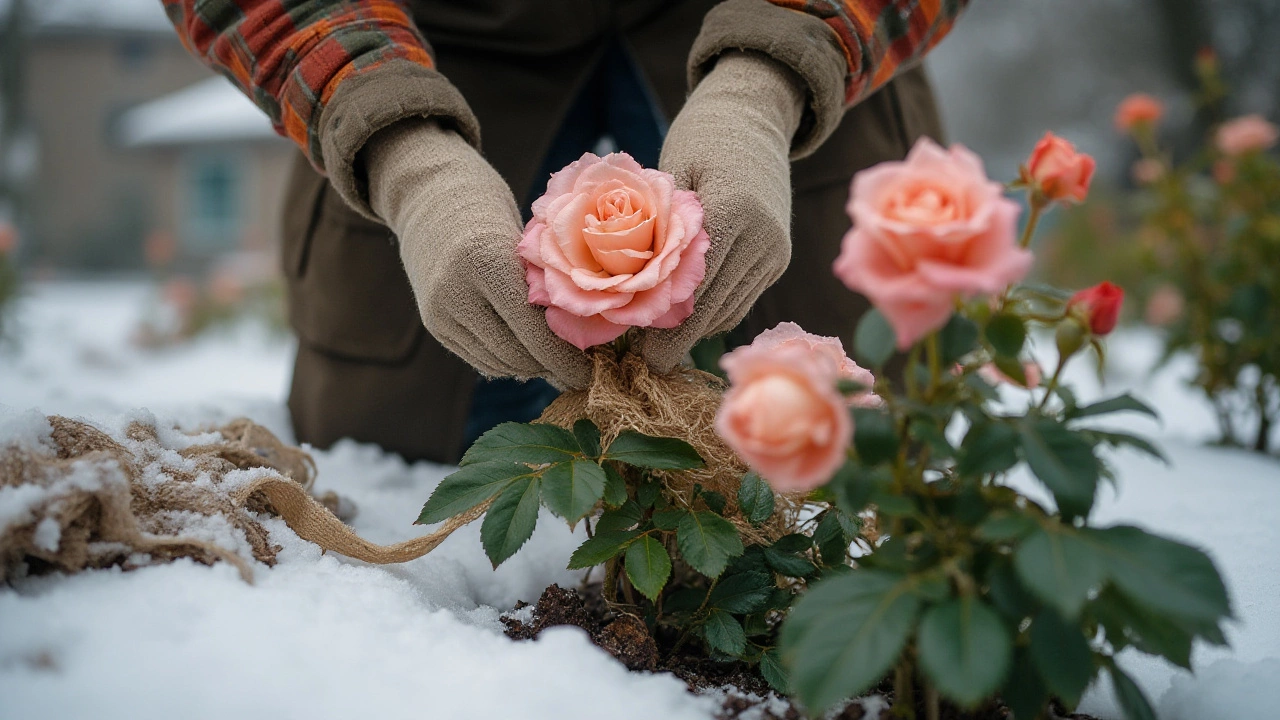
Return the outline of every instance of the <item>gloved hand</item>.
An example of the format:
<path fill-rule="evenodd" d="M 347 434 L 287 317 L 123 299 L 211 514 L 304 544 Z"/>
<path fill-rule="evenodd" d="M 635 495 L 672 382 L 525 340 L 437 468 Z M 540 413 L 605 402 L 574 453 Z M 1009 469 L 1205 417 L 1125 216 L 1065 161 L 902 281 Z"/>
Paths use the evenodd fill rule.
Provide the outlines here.
<path fill-rule="evenodd" d="M 710 237 L 706 275 L 696 299 L 693 314 L 677 328 L 645 331 L 639 342 L 641 352 L 651 366 L 662 373 L 671 370 L 698 340 L 736 327 L 763 291 L 779 278 L 790 261 L 791 193 L 789 151 L 804 108 L 805 92 L 801 78 L 784 65 L 758 53 L 731 52 L 723 55 L 696 87 L 669 128 L 660 157 L 659 168 L 674 175 L 678 187 L 697 191 L 705 212 L 704 226 Z"/>
<path fill-rule="evenodd" d="M 371 137 L 362 151 L 368 174 L 370 205 L 399 238 L 401 257 L 426 327 L 443 345 L 487 376 L 544 377 L 561 387 L 585 387 L 591 380 L 591 363 L 585 354 L 549 331 L 542 308 L 528 304 L 525 272 L 515 249 L 522 236 L 521 218 L 509 187 L 493 167 L 459 135 L 427 119 L 403 120 Z"/>

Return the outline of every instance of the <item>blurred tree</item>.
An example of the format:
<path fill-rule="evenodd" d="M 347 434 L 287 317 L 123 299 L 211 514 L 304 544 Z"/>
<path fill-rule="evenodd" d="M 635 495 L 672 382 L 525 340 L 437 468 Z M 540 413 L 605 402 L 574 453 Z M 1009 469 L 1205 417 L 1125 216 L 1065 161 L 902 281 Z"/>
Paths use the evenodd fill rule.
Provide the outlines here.
<path fill-rule="evenodd" d="M 6 221 L 18 229 L 22 229 L 22 199 L 25 182 L 32 169 L 34 148 L 26 121 L 25 104 L 24 62 L 26 51 L 27 14 L 25 0 L 9 0 L 6 13 L 4 6 L 0 6 L 0 89 L 0 222 Z"/>

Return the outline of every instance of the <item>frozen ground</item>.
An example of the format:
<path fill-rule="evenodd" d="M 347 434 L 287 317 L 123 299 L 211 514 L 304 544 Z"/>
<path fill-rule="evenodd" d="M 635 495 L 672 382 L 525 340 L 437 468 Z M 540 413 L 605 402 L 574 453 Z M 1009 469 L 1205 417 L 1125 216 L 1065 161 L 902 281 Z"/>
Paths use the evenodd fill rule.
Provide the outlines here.
<path fill-rule="evenodd" d="M 245 585 L 231 567 L 181 563 L 131 572 L 103 571 L 25 581 L 0 593 L 0 718 L 495 718 L 711 718 L 716 702 L 690 695 L 672 676 L 630 674 L 573 630 L 552 631 L 534 643 L 513 643 L 502 636 L 497 614 L 520 599 L 533 600 L 549 582 L 576 582 L 580 576 L 562 569 L 578 539 L 552 521 L 541 523 L 529 545 L 495 573 L 481 553 L 477 525 L 465 528 L 424 559 L 399 566 L 375 567 L 320 553 L 276 522 L 272 538 L 285 547 L 275 568 L 258 567 L 256 585 Z M 1156 703 L 1162 720 L 1265 720 L 1280 714 L 1280 460 L 1201 445 L 1214 431 L 1209 407 L 1179 384 L 1186 363 L 1147 376 L 1157 346 L 1151 335 L 1131 331 L 1114 338 L 1107 392 L 1129 389 L 1154 403 L 1166 418 L 1163 426 L 1129 416 L 1114 422 L 1156 436 L 1175 464 L 1171 470 L 1130 452 L 1114 456 L 1122 479 L 1118 493 L 1108 491 L 1099 508 L 1101 520 L 1132 522 L 1205 546 L 1226 575 L 1239 620 L 1230 627 L 1231 649 L 1198 648 L 1196 676 L 1134 655 L 1123 659 Z M 34 287 L 19 309 L 22 345 L 0 348 L 0 405 L 106 421 L 139 405 L 187 426 L 246 414 L 289 437 L 283 400 L 288 380 L 290 343 L 248 326 L 163 352 L 132 349 L 126 340 L 147 300 L 147 290 L 132 284 L 53 284 Z M 405 464 L 369 446 L 345 443 L 317 455 L 320 489 L 333 489 L 359 504 L 356 530 L 376 541 L 391 542 L 422 532 L 409 523 L 447 467 Z M 1118 717 L 1107 686 L 1091 691 L 1082 709 L 1105 718 Z M 1085 366 L 1076 377 L 1083 397 L 1102 392 Z"/>

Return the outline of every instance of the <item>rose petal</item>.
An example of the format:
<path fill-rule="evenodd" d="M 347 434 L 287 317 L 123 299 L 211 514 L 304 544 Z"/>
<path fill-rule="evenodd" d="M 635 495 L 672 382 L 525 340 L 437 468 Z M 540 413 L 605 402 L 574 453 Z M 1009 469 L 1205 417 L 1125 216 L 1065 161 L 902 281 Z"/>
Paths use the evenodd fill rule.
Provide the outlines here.
<path fill-rule="evenodd" d="M 560 308 L 552 306 L 546 310 L 546 320 L 549 328 L 558 336 L 582 350 L 592 346 L 610 342 L 626 332 L 628 326 L 615 324 L 597 315 L 584 317 L 574 315 Z"/>
<path fill-rule="evenodd" d="M 552 305 L 563 308 L 573 314 L 584 317 L 598 314 L 603 310 L 625 306 L 633 297 L 627 293 L 583 289 L 568 276 L 553 269 L 547 269 L 544 275 L 544 282 Z"/>

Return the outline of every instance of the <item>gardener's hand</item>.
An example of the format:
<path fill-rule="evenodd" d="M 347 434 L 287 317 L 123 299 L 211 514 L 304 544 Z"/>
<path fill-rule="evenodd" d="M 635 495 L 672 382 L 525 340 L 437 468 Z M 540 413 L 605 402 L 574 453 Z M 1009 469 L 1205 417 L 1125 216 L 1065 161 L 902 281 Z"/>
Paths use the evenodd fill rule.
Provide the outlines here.
<path fill-rule="evenodd" d="M 761 54 L 734 52 L 720 57 L 712 71 L 698 84 L 671 126 L 662 150 L 659 168 L 673 174 L 679 187 L 697 191 L 705 212 L 704 226 L 711 240 L 705 280 L 699 289 L 692 316 L 675 329 L 646 331 L 640 342 L 641 352 L 653 368 L 665 372 L 675 366 L 699 339 L 729 330 L 739 323 L 763 291 L 778 279 L 789 264 L 791 196 L 789 150 L 803 111 L 804 91 L 801 79 L 785 66 Z"/>
<path fill-rule="evenodd" d="M 494 168 L 458 134 L 426 119 L 404 120 L 372 137 L 363 149 L 368 175 L 371 206 L 398 236 L 403 261 L 425 325 L 435 338 L 486 376 L 545 377 L 561 387 L 585 387 L 591 380 L 591 367 L 586 355 L 549 331 L 542 309 L 528 304 L 525 273 L 515 249 L 522 236 L 522 224 L 512 192 Z"/>

